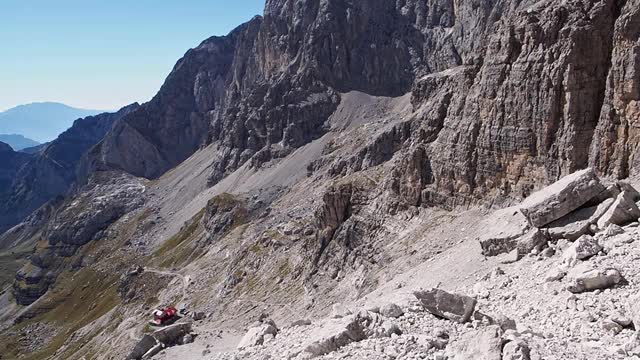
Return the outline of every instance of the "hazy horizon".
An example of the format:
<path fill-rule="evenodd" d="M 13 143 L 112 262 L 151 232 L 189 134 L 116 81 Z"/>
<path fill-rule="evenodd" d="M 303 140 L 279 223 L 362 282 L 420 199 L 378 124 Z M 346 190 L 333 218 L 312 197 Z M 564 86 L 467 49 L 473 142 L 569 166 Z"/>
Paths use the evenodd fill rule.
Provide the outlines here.
<path fill-rule="evenodd" d="M 40 0 L 26 2 L 21 0 L 7 0 L 0 3 L 0 19 L 4 31 L 0 33 L 0 40 L 8 50 L 0 59 L 0 112 L 25 104 L 45 102 L 55 102 L 82 109 L 98 109 L 110 111 L 134 102 L 145 103 L 156 93 L 176 62 L 185 52 L 210 36 L 223 35 L 263 11 L 264 0 L 248 0 L 240 2 L 231 2 L 219 0 L 200 0 L 189 2 L 140 0 L 132 3 L 120 0 L 88 5 L 80 0 L 66 0 L 55 2 Z"/>

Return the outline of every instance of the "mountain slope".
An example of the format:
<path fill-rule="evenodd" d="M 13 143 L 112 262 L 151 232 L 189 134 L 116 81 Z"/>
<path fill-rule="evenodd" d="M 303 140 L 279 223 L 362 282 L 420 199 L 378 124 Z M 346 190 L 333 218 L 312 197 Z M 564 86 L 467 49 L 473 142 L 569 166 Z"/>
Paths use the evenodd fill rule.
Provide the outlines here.
<path fill-rule="evenodd" d="M 111 127 L 115 121 L 137 108 L 139 104 L 132 104 L 114 113 L 107 113 L 76 120 L 71 128 L 61 134 L 57 138 L 36 154 L 16 172 L 5 193 L 1 198 L 0 211 L 0 233 L 18 223 L 40 206 L 57 196 L 64 194 L 76 179 L 76 168 L 82 156 L 93 146 L 102 139 L 104 135 Z"/>
<path fill-rule="evenodd" d="M 638 0 L 530 1 L 426 1 L 268 0 L 263 14 L 225 36 L 208 39 L 181 58 L 154 99 L 116 120 L 102 140 L 81 159 L 78 172 L 82 181 L 70 192 L 38 213 L 38 244 L 28 262 L 17 273 L 11 290 L 0 297 L 10 304 L 0 318 L 45 328 L 56 325 L 56 336 L 42 340 L 37 333 L 5 332 L 5 343 L 42 343 L 35 356 L 61 358 L 124 358 L 145 333 L 146 308 L 187 303 L 190 309 L 213 314 L 204 321 L 201 341 L 216 341 L 206 335 L 212 329 L 241 331 L 268 312 L 279 324 L 326 315 L 336 302 L 358 302 L 378 289 L 401 288 L 405 282 L 392 282 L 397 275 L 415 268 L 413 283 L 434 283 L 429 269 L 465 271 L 441 278 L 459 282 L 445 287 L 472 286 L 496 261 L 483 259 L 479 245 L 469 240 L 487 231 L 482 205 L 497 207 L 514 203 L 565 174 L 591 165 L 609 181 L 636 174 L 638 79 L 636 70 L 640 14 Z M 567 333 L 543 352 L 565 354 Z M 0 244 L 21 238 L 20 226 L 0 237 Z M 540 336 L 542 329 L 522 328 L 523 335 Z M 260 359 L 259 347 L 239 355 Z M 69 306 L 79 309 L 71 320 L 64 315 Z M 518 292 L 494 300 L 500 302 L 519 298 Z M 607 191 L 621 190 L 636 194 L 622 183 Z M 566 327 L 557 326 L 548 338 L 556 338 Z M 521 308 L 516 316 L 525 319 L 533 312 Z M 20 355 L 28 349 L 18 346 L 7 350 Z M 605 228 L 585 227 L 585 231 L 600 232 Z M 627 290 L 638 291 L 634 281 Z"/>
<path fill-rule="evenodd" d="M 1 141 L 11 146 L 15 151 L 19 151 L 28 148 L 34 147 L 40 144 L 33 140 L 23 137 L 25 136 L 14 134 L 9 135 L 5 134 L 0 134 L 0 141 Z"/>
<path fill-rule="evenodd" d="M 0 134 L 20 134 L 26 137 L 42 143 L 50 141 L 54 139 L 60 134 L 71 126 L 76 119 L 98 114 L 102 112 L 98 110 L 91 110 L 74 108 L 60 103 L 46 102 L 22 105 L 15 107 L 0 113 Z"/>

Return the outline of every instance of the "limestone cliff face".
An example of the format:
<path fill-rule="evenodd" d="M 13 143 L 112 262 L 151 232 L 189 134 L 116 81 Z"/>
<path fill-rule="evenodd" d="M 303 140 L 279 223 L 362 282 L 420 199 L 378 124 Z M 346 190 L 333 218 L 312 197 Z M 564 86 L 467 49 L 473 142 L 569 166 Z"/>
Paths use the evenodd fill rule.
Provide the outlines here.
<path fill-rule="evenodd" d="M 422 195 L 423 203 L 453 206 L 478 202 L 483 200 L 500 201 L 506 197 L 525 197 L 535 187 L 586 166 L 590 163 L 589 152 L 599 121 L 605 93 L 609 92 L 607 78 L 615 45 L 613 39 L 614 27 L 619 18 L 620 9 L 615 1 L 568 2 L 556 7 L 554 2 L 512 4 L 507 7 L 495 4 L 494 11 L 501 8 L 512 9 L 505 12 L 489 26 L 486 37 L 478 33 L 478 39 L 486 44 L 486 48 L 476 53 L 481 62 L 465 62 L 460 66 L 416 80 L 413 99 L 417 112 L 414 126 L 425 130 L 413 132 L 415 137 L 430 134 L 420 140 L 429 145 L 428 160 L 433 170 L 433 183 L 425 187 Z M 594 159 L 607 149 L 598 148 L 591 153 Z M 601 166 L 603 172 L 611 171 L 605 166 Z"/>
<path fill-rule="evenodd" d="M 113 114 L 107 113 L 76 120 L 73 126 L 36 154 L 31 155 L 19 153 L 13 156 L 20 159 L 20 166 L 15 167 L 15 175 L 5 182 L 6 186 L 0 186 L 4 191 L 0 191 L 0 233 L 15 225 L 49 200 L 66 193 L 76 179 L 76 169 L 79 162 L 84 153 L 101 140 L 117 119 L 131 112 L 139 104 L 132 104 Z M 5 161 L 0 161 L 1 166 L 5 165 Z"/>
<path fill-rule="evenodd" d="M 638 152 L 640 141 L 638 130 L 640 92 L 640 2 L 631 0 L 624 2 L 611 34 L 613 50 L 610 55 L 610 65 L 606 82 L 606 88 L 598 123 L 591 149 L 590 163 L 602 172 L 622 178 L 637 172 L 640 159 Z"/>

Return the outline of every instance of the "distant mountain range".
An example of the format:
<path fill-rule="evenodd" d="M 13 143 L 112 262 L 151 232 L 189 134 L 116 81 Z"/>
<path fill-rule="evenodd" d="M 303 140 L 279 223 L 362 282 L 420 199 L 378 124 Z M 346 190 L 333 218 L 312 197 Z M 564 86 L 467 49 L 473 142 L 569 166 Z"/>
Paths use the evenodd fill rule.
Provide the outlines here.
<path fill-rule="evenodd" d="M 21 135 L 15 134 L 0 134 L 0 142 L 3 142 L 11 146 L 15 151 L 19 151 L 27 148 L 34 147 L 40 145 L 40 143 L 31 139 L 25 137 Z"/>
<path fill-rule="evenodd" d="M 60 134 L 72 126 L 73 122 L 78 119 L 102 113 L 104 111 L 73 108 L 64 104 L 51 102 L 43 102 L 21 105 L 0 113 L 0 134 L 18 134 L 37 142 L 40 143 L 48 142 L 56 138 Z M 8 143 L 13 147 L 9 141 L 0 140 Z"/>

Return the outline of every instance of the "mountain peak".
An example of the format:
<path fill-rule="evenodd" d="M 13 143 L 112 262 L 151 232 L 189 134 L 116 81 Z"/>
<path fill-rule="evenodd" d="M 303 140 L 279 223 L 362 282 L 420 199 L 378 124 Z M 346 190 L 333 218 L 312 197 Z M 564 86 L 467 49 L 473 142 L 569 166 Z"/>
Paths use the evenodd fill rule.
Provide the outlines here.
<path fill-rule="evenodd" d="M 36 102 L 17 106 L 0 113 L 0 134 L 18 134 L 41 143 L 51 141 L 72 125 L 74 120 L 88 116 L 96 115 L 103 112 L 102 110 L 83 109 L 75 108 L 65 104 L 53 102 Z"/>
<path fill-rule="evenodd" d="M 33 140 L 25 137 L 19 134 L 0 134 L 0 141 L 1 141 L 11 146 L 15 151 L 19 151 L 23 149 L 36 146 L 40 144 L 40 143 Z"/>

